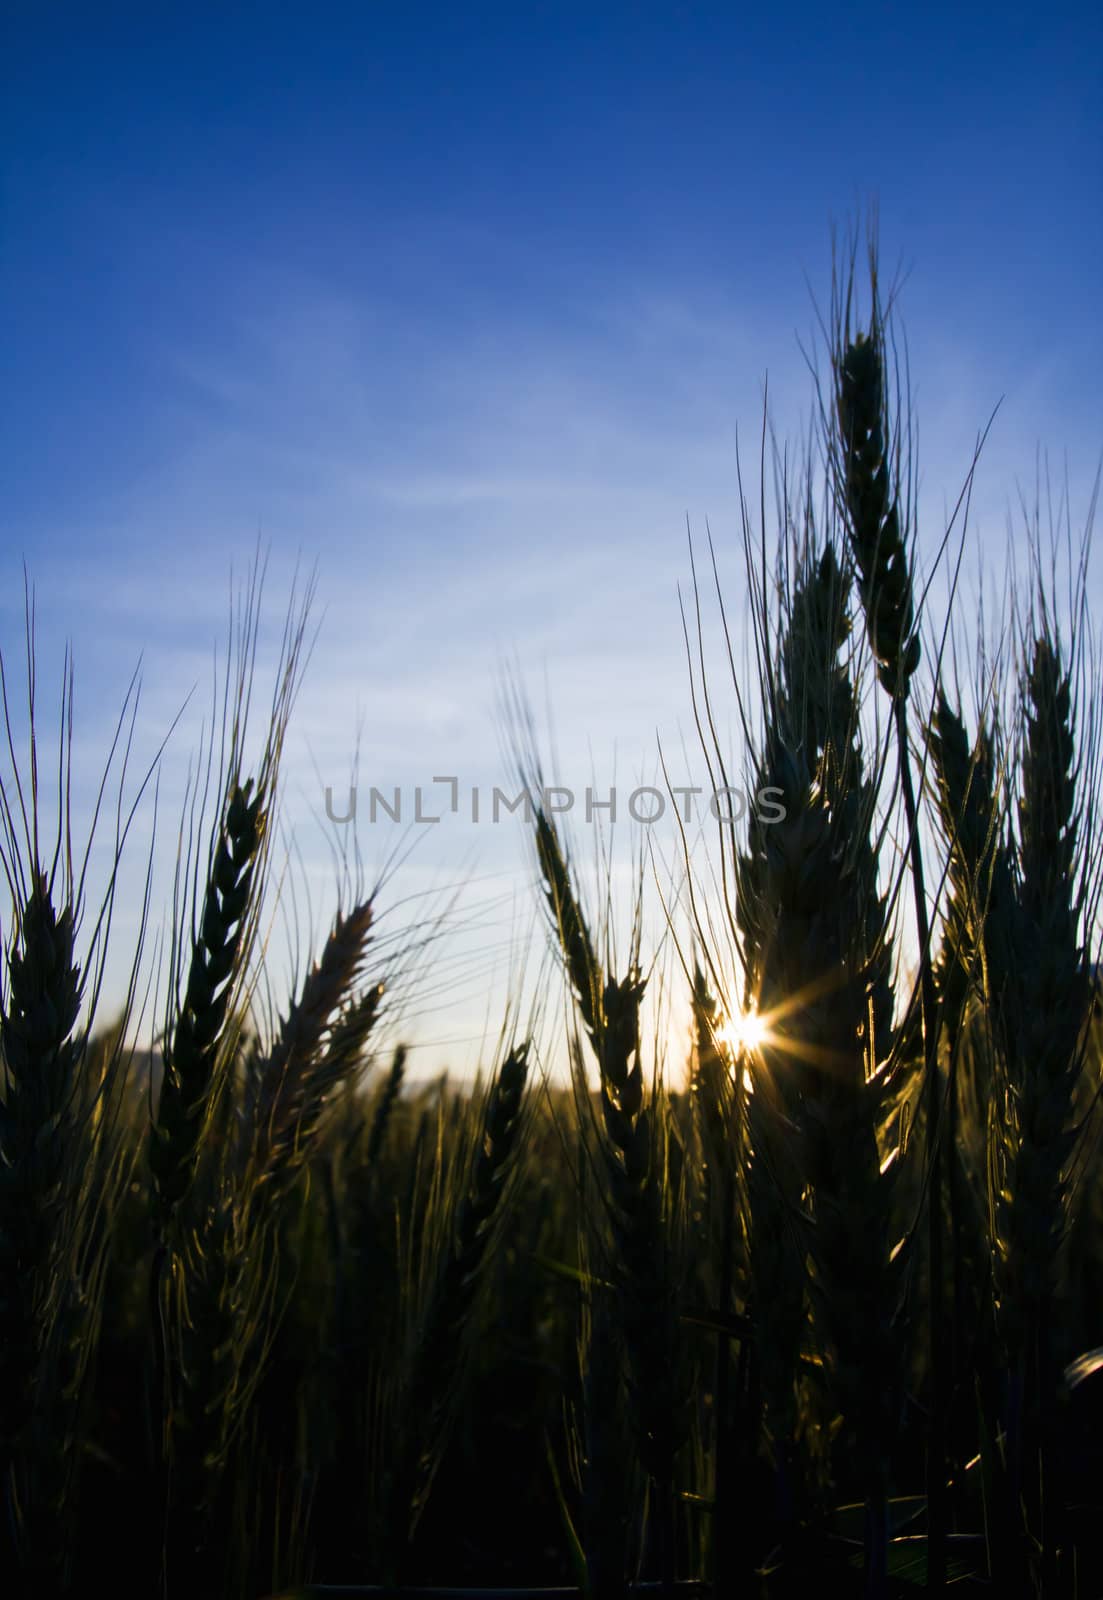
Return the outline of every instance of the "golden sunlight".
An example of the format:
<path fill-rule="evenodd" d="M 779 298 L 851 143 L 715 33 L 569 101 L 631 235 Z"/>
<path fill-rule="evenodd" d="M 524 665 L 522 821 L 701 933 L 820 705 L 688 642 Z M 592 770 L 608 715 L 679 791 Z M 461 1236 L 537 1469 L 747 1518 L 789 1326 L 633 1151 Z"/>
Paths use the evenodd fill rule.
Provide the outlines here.
<path fill-rule="evenodd" d="M 759 1048 L 767 1041 L 768 1031 L 765 1020 L 760 1013 L 750 1010 L 739 1014 L 728 1021 L 721 1030 L 723 1039 L 735 1051 L 753 1051 Z"/>

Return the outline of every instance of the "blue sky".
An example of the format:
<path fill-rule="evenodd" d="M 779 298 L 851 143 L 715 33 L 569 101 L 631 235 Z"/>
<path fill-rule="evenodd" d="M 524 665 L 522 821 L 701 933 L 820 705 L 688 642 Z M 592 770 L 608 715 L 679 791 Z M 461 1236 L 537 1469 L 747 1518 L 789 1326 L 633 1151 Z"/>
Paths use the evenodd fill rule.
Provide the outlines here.
<path fill-rule="evenodd" d="M 713 527 L 732 614 L 741 614 L 735 438 L 753 475 L 765 377 L 779 434 L 798 439 L 812 398 L 802 351 L 830 294 L 831 232 L 878 204 L 883 268 L 908 272 L 901 298 L 920 428 L 920 561 L 932 556 L 983 425 L 1002 401 L 976 480 L 970 557 L 1002 582 L 1018 485 L 1031 492 L 1039 448 L 1068 470 L 1074 527 L 1085 517 L 1102 439 L 1103 25 L 1092 7 L 838 7 L 740 8 L 732 5 L 82 6 L 8 3 L 0 27 L 0 308 L 4 394 L 0 450 L 0 640 L 9 669 L 20 664 L 23 561 L 38 592 L 40 674 L 55 682 L 67 638 L 77 655 L 78 789 L 87 795 L 125 685 L 140 654 L 145 692 L 134 759 L 148 759 L 193 683 L 201 685 L 164 758 L 156 914 L 171 886 L 172 825 L 225 619 L 231 567 L 243 571 L 259 537 L 272 552 L 267 614 L 274 639 L 295 559 L 318 564 L 320 632 L 288 748 L 286 818 L 321 906 L 331 877 L 318 813 L 323 782 L 343 783 L 362 720 L 364 781 L 393 787 L 456 771 L 467 787 L 505 780 L 494 704 L 501 660 L 516 656 L 540 702 L 546 683 L 568 782 L 653 771 L 657 730 L 671 749 L 690 720 L 676 590 L 687 579 L 686 528 Z M 520 834 L 448 822 L 424 833 L 393 891 L 415 895 L 474 871 L 466 930 L 453 943 L 460 998 L 420 1022 L 421 1060 L 469 1065 L 509 983 L 511 936 L 532 921 Z M 366 859 L 380 860 L 396 835 L 360 829 Z"/>

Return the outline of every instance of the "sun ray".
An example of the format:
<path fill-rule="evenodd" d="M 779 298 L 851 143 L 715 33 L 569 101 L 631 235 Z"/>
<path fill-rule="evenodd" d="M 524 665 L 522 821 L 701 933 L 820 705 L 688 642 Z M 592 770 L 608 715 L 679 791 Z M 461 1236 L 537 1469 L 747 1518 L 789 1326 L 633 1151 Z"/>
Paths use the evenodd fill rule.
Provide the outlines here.
<path fill-rule="evenodd" d="M 738 1013 L 724 1024 L 721 1030 L 721 1036 L 725 1043 L 736 1053 L 748 1053 L 758 1050 L 769 1041 L 769 1029 L 765 1017 L 760 1013 L 752 1009 Z"/>

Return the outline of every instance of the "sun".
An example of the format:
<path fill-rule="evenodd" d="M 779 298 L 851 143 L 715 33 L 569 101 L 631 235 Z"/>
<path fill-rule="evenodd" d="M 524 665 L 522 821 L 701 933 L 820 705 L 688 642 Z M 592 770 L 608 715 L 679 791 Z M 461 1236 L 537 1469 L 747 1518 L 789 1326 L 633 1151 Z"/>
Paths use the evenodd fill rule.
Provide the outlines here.
<path fill-rule="evenodd" d="M 764 1017 L 753 1009 L 738 1014 L 727 1022 L 721 1030 L 723 1039 L 735 1051 L 752 1052 L 762 1047 L 768 1040 L 768 1029 Z"/>

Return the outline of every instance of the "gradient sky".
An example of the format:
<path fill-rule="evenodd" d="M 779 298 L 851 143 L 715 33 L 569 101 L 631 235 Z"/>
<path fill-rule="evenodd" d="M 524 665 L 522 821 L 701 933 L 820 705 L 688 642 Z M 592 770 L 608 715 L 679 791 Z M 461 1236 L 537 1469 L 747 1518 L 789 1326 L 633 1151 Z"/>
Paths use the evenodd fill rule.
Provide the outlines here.
<path fill-rule="evenodd" d="M 920 429 L 920 564 L 932 557 L 984 424 L 1001 403 L 976 479 L 968 566 L 1002 581 L 1042 450 L 1069 482 L 1073 528 L 1083 525 L 1102 442 L 1103 28 L 1096 6 L 832 7 L 741 8 L 734 5 L 45 5 L 7 1 L 0 22 L 0 482 L 0 640 L 12 682 L 22 665 L 23 563 L 36 590 L 43 701 L 71 639 L 77 665 L 76 791 L 86 806 L 130 672 L 144 662 L 135 769 L 151 757 L 181 702 L 199 684 L 162 766 L 154 925 L 170 891 L 176 819 L 235 573 L 245 570 L 259 538 L 271 551 L 264 658 L 271 654 L 295 560 L 318 565 L 319 635 L 288 746 L 286 816 L 319 919 L 333 880 L 319 817 L 323 784 L 344 785 L 362 722 L 362 785 L 405 786 L 455 772 L 466 789 L 506 781 L 495 709 L 500 663 L 513 658 L 554 713 L 562 777 L 576 786 L 653 773 L 657 731 L 671 750 L 691 723 L 676 588 L 687 579 L 686 527 L 715 534 L 729 607 L 741 615 L 735 437 L 752 480 L 765 378 L 778 434 L 799 440 L 812 395 L 803 353 L 830 298 L 831 234 L 878 204 L 883 270 L 907 273 L 900 300 Z M 509 986 L 511 940 L 534 920 L 521 831 L 447 821 L 423 834 L 389 891 L 396 901 L 475 874 L 415 1030 L 423 1064 L 470 1066 Z M 117 988 L 150 819 L 138 822 L 111 981 Z M 398 830 L 359 829 L 369 869 L 397 844 Z"/>

